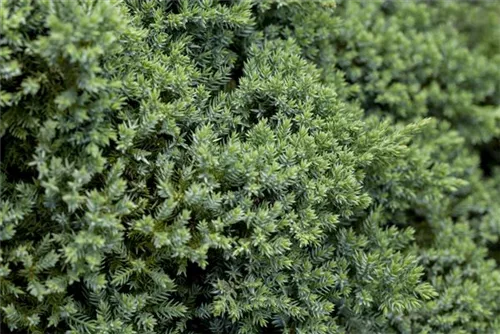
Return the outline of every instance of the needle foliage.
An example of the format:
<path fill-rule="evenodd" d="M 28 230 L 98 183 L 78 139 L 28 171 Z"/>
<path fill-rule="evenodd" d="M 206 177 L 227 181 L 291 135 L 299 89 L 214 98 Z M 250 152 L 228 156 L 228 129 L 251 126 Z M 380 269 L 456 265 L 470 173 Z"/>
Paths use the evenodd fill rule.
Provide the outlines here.
<path fill-rule="evenodd" d="M 195 0 L 111 0 L 103 1 L 1 0 L 0 62 L 1 154 L 0 179 L 0 288 L 2 329 L 13 333 L 126 334 L 181 333 L 285 333 L 289 334 L 382 333 L 500 333 L 500 272 L 498 268 L 500 225 L 500 35 L 500 2 L 299 0 L 231 1 Z"/>

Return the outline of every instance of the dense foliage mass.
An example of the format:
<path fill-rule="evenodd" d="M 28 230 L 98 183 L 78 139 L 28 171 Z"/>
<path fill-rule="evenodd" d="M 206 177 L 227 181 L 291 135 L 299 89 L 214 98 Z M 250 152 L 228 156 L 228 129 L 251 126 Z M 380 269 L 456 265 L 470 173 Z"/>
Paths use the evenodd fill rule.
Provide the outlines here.
<path fill-rule="evenodd" d="M 102 1 L 0 0 L 1 155 L 0 184 L 0 287 L 2 330 L 14 333 L 93 333 L 97 334 L 196 333 L 500 333 L 500 201 L 500 1 L 324 1 L 310 0 L 222 1 L 116 0 Z"/>

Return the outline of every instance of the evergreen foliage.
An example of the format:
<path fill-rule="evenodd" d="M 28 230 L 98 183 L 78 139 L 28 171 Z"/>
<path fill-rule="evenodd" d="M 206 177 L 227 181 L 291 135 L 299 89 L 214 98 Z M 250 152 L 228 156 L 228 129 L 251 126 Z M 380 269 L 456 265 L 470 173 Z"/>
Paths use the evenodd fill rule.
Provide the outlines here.
<path fill-rule="evenodd" d="M 13 333 L 302 333 L 500 333 L 500 272 L 498 268 L 500 227 L 500 51 L 500 2 L 297 0 L 235 1 L 193 0 L 110 0 L 104 1 L 0 0 L 1 159 L 0 178 L 0 288 L 2 328 Z"/>

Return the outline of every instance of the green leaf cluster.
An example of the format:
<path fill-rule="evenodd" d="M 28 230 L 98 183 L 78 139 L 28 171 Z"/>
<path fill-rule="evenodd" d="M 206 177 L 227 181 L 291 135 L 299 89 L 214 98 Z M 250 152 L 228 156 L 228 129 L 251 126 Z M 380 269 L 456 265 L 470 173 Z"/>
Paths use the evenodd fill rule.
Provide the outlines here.
<path fill-rule="evenodd" d="M 174 333 L 495 333 L 500 331 L 500 272 L 496 261 L 500 230 L 500 160 L 497 153 L 500 134 L 500 67 L 498 29 L 500 6 L 492 2 L 400 1 L 322 1 L 108 0 L 104 1 L 0 0 L 1 159 L 0 172 L 0 289 L 2 329 L 16 333 L 133 334 Z"/>

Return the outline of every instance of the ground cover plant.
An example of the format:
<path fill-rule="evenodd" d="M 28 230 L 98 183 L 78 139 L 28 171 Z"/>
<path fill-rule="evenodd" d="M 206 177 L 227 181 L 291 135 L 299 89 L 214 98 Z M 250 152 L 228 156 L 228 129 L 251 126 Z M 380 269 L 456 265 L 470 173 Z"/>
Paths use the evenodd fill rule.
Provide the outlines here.
<path fill-rule="evenodd" d="M 2 333 L 290 333 L 500 333 L 500 1 L 435 1 L 267 0 L 261 1 L 161 0 L 1 0 L 0 13 L 0 159 L 0 309 Z"/>

